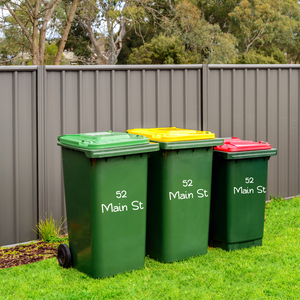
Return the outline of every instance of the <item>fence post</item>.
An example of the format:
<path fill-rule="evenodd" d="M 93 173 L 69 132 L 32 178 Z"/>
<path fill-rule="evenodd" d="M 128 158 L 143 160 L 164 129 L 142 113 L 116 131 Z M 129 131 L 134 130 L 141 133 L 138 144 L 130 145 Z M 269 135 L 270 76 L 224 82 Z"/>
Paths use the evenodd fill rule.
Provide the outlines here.
<path fill-rule="evenodd" d="M 201 108 L 202 114 L 202 118 L 201 116 L 202 122 L 201 130 L 208 130 L 208 83 L 208 75 L 209 69 L 207 64 L 203 64 L 202 67 L 202 109 Z"/>
<path fill-rule="evenodd" d="M 45 186 L 44 177 L 45 167 L 44 163 L 45 159 L 44 155 L 45 139 L 44 124 L 45 118 L 44 114 L 45 110 L 44 111 L 45 99 L 45 66 L 38 66 L 37 73 L 37 100 L 36 104 L 37 118 L 37 154 L 38 152 L 37 159 L 37 218 L 38 222 L 41 218 L 43 218 L 46 211 L 45 202 Z"/>

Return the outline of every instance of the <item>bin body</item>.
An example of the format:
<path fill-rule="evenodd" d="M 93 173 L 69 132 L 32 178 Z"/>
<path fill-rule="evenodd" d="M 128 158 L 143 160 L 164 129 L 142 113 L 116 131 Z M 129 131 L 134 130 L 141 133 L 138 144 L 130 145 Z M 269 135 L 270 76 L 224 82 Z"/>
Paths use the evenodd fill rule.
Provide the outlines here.
<path fill-rule="evenodd" d="M 82 152 L 72 147 L 62 145 L 62 150 L 65 192 L 70 251 L 72 252 L 73 267 L 95 278 L 105 277 L 131 270 L 138 269 L 144 267 L 146 232 L 146 211 L 148 151 L 158 150 L 158 144 L 156 148 L 146 149 L 148 145 L 125 147 L 120 147 L 115 154 L 111 153 L 107 156 L 105 152 L 100 155 L 95 152 Z M 128 155 L 121 155 L 123 148 L 125 152 L 136 147 L 135 152 L 141 151 L 141 153 Z"/>
<path fill-rule="evenodd" d="M 172 262 L 207 253 L 209 225 L 209 218 L 211 186 L 212 164 L 212 146 L 222 144 L 224 140 L 218 139 L 200 140 L 201 136 L 198 136 L 198 140 L 181 141 L 163 142 L 148 135 L 142 130 L 135 129 L 138 131 L 128 131 L 134 133 L 144 134 L 152 140 L 160 143 L 160 151 L 151 153 L 149 160 L 148 178 L 146 254 L 153 258 L 163 262 Z"/>
<path fill-rule="evenodd" d="M 258 150 L 238 152 L 228 152 L 214 151 L 213 164 L 212 189 L 212 193 L 210 217 L 210 224 L 209 245 L 213 247 L 220 247 L 228 251 L 243 248 L 262 245 L 262 241 L 264 228 L 264 221 L 267 179 L 268 161 L 271 156 L 277 153 L 276 149 L 271 149 L 267 150 Z"/>

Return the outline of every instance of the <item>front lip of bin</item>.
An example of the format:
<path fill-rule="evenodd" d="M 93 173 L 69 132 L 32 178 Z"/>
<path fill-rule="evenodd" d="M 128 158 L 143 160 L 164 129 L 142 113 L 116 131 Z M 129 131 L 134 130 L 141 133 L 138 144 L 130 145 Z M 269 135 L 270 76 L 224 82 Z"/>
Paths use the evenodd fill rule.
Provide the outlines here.
<path fill-rule="evenodd" d="M 257 142 L 250 140 L 242 140 L 237 137 L 230 137 L 228 138 L 224 138 L 224 145 L 218 146 L 213 150 L 217 151 L 231 153 L 239 153 L 243 152 L 244 153 L 246 152 L 250 154 L 251 153 L 260 153 L 257 151 L 261 151 L 272 150 L 272 149 L 271 145 L 267 142 L 261 141 Z M 272 154 L 275 151 L 271 151 Z"/>
<path fill-rule="evenodd" d="M 159 148 L 159 143 L 151 142 L 147 144 L 136 145 L 130 146 L 114 147 L 110 148 L 96 149 L 90 150 L 73 146 L 64 144 L 59 142 L 58 141 L 57 145 L 66 148 L 77 151 L 84 152 L 87 158 L 102 158 L 119 156 L 136 154 L 147 153 L 157 151 L 161 148 Z"/>
<path fill-rule="evenodd" d="M 149 144 L 149 139 L 143 136 L 134 134 L 130 134 L 122 132 L 118 132 L 106 131 L 107 132 L 84 133 L 58 136 L 58 142 L 63 144 L 88 150 L 95 150 L 107 148 L 112 148 L 129 146 L 145 144 Z"/>
<path fill-rule="evenodd" d="M 214 150 L 214 154 L 219 156 L 225 159 L 244 159 L 251 158 L 268 157 L 277 155 L 277 150 L 276 148 L 272 148 L 269 150 L 255 150 L 247 151 L 233 152 L 229 152 Z"/>
<path fill-rule="evenodd" d="M 160 149 L 165 150 L 174 150 L 187 149 L 198 148 L 213 147 L 224 144 L 223 143 L 223 139 L 219 138 L 215 138 L 217 139 L 200 140 L 186 141 L 170 142 L 166 142 L 152 141 L 154 142 L 158 142 L 160 145 Z"/>

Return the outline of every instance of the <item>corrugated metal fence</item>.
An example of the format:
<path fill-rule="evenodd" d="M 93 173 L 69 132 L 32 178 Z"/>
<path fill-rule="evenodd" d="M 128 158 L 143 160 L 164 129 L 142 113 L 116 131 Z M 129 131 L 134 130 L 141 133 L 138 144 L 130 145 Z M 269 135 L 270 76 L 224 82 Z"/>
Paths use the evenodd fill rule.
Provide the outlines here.
<path fill-rule="evenodd" d="M 300 193 L 299 122 L 299 68 L 292 66 L 268 66 L 174 65 L 170 66 L 80 66 L 69 67 L 55 66 L 40 67 L 0 68 L 0 136 L 2 141 L 0 160 L 0 245 L 15 243 L 30 240 L 36 237 L 32 229 L 39 218 L 51 212 L 57 220 L 65 214 L 61 156 L 60 148 L 56 144 L 58 135 L 108 130 L 123 131 L 129 128 L 142 127 L 173 126 L 214 131 L 220 137 L 235 135 L 244 138 L 256 140 L 267 140 L 280 151 L 278 157 L 271 159 L 269 173 L 269 194 L 285 196 L 294 195 Z"/>
<path fill-rule="evenodd" d="M 56 218 L 60 218 L 65 212 L 62 173 L 61 150 L 56 144 L 58 135 L 111 130 L 125 132 L 128 128 L 141 127 L 170 126 L 201 128 L 201 66 L 185 68 L 178 66 L 172 68 L 163 66 L 131 67 L 74 67 L 70 68 L 58 67 L 45 67 L 43 93 L 40 104 L 41 108 L 40 112 L 41 122 L 39 128 L 39 209 L 40 216 L 45 212 L 54 214 Z"/>
<path fill-rule="evenodd" d="M 204 83 L 203 90 L 203 126 L 221 137 L 232 136 L 258 141 L 267 141 L 274 147 L 278 149 L 278 155 L 270 159 L 268 174 L 268 194 L 285 197 L 300 194 L 300 104 L 300 65 L 207 65 L 203 70 Z"/>
<path fill-rule="evenodd" d="M 21 241 L 27 241 L 36 237 L 32 230 L 37 222 L 37 142 L 36 134 L 37 130 L 36 121 L 36 87 L 37 67 L 17 68 L 5 68 L 1 67 L 0 70 L 0 165 L 0 245 L 8 244 Z"/>

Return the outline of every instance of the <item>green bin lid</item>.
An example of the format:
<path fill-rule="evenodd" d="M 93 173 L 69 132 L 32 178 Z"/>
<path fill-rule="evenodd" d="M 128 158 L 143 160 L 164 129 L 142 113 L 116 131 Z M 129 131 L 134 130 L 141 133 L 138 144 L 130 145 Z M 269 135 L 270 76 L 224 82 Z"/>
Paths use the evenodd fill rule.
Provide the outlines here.
<path fill-rule="evenodd" d="M 80 134 L 66 135 L 58 136 L 59 142 L 63 145 L 67 145 L 85 149 L 99 149 L 116 147 L 120 147 L 136 145 L 147 144 L 149 143 L 149 139 L 145 137 L 140 135 L 117 132 L 107 131 L 105 132 L 86 133 Z"/>
<path fill-rule="evenodd" d="M 140 135 L 117 132 L 108 131 L 106 132 L 86 133 L 82 134 L 67 135 L 63 135 L 58 137 L 58 145 L 62 147 L 77 151 L 84 152 L 87 158 L 105 158 L 110 157 L 136 154 L 147 153 L 159 150 L 159 144 L 150 142 L 148 138 Z"/>

